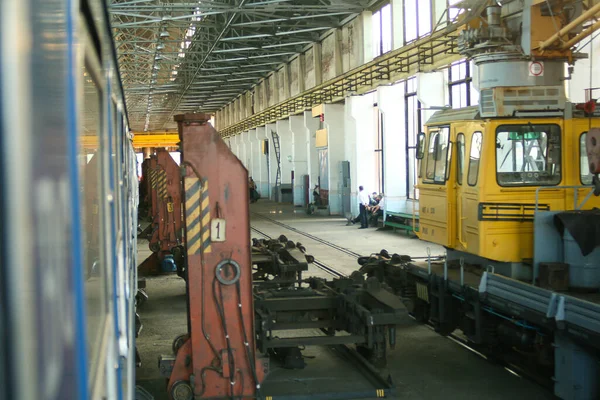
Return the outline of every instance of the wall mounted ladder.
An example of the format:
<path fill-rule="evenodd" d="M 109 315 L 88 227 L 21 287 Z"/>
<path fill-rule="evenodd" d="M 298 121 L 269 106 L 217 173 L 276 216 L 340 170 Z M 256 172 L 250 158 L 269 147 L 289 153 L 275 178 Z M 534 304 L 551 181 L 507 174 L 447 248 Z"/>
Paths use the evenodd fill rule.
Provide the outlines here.
<path fill-rule="evenodd" d="M 279 136 L 275 131 L 271 130 L 272 139 L 276 157 L 277 165 L 277 172 L 276 177 L 275 186 L 278 187 L 281 185 L 281 168 L 280 149 L 280 145 Z"/>

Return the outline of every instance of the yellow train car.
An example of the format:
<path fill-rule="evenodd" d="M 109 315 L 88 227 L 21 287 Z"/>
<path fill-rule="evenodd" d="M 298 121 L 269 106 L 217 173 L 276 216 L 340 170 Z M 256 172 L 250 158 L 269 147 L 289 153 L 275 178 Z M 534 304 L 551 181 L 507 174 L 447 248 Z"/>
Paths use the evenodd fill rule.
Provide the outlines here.
<path fill-rule="evenodd" d="M 592 188 L 571 188 L 577 186 L 591 185 L 592 177 L 589 170 L 585 148 L 586 133 L 592 127 L 600 127 L 600 119 L 574 115 L 570 118 L 558 117 L 506 118 L 480 119 L 478 107 L 468 107 L 463 109 L 438 111 L 428 120 L 426 132 L 419 135 L 417 156 L 420 160 L 418 184 L 419 196 L 420 239 L 440 244 L 448 248 L 448 258 L 465 257 L 475 264 L 500 266 L 500 273 L 519 279 L 529 279 L 531 272 L 530 266 L 533 255 L 533 219 L 536 203 L 539 210 L 571 210 L 579 207 Z M 600 206 L 600 199 L 588 196 L 583 209 Z"/>

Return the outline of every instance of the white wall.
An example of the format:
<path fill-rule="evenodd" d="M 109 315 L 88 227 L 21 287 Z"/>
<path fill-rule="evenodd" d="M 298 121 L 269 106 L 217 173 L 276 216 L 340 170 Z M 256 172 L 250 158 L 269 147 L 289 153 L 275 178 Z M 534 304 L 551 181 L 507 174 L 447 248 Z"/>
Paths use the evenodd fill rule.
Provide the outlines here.
<path fill-rule="evenodd" d="M 281 174 L 281 180 L 282 184 L 291 184 L 291 172 L 293 169 L 293 140 L 289 119 L 276 121 L 276 132 L 278 133 L 280 141 Z"/>
<path fill-rule="evenodd" d="M 375 165 L 373 161 L 375 147 L 372 139 L 374 135 L 376 127 L 374 120 L 373 104 L 376 102 L 376 93 L 374 92 L 361 96 L 354 96 L 347 99 L 346 106 L 347 109 L 346 114 L 347 123 L 346 134 L 346 156 L 350 163 L 351 178 L 352 182 L 351 195 L 351 207 L 353 213 L 358 214 L 358 188 L 361 184 L 369 194 L 374 188 L 373 178 L 375 170 Z"/>
<path fill-rule="evenodd" d="M 406 201 L 407 197 L 406 186 L 407 171 L 406 152 L 406 130 L 405 111 L 404 84 L 403 83 L 392 86 L 378 88 L 378 104 L 383 117 L 384 128 L 383 133 L 384 155 L 384 191 L 386 204 L 386 208 L 391 211 L 400 211 L 406 209 Z"/>
<path fill-rule="evenodd" d="M 344 104 L 325 104 L 324 109 L 324 126 L 327 130 L 328 134 L 328 151 L 329 183 L 329 212 L 333 215 L 342 215 L 342 191 L 341 168 L 341 162 L 345 160 L 344 141 Z"/>
<path fill-rule="evenodd" d="M 304 181 L 303 176 L 309 174 L 308 151 L 308 147 L 310 143 L 309 131 L 304 122 L 304 115 L 291 116 L 289 119 L 289 128 L 292 139 L 293 161 L 293 167 L 295 175 L 294 186 L 293 190 L 294 196 L 294 206 L 306 206 L 304 192 Z"/>

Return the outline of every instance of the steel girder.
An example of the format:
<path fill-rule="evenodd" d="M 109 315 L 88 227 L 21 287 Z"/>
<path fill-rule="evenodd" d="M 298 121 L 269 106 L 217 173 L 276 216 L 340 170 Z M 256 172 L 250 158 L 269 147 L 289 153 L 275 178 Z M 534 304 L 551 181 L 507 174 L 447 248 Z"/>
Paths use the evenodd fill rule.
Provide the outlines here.
<path fill-rule="evenodd" d="M 109 8 L 132 130 L 151 131 L 174 127 L 171 123 L 174 112 L 214 112 L 259 82 L 291 57 L 299 53 L 329 30 L 338 27 L 371 5 L 373 0 L 237 0 L 206 1 L 148 0 L 112 0 Z"/>

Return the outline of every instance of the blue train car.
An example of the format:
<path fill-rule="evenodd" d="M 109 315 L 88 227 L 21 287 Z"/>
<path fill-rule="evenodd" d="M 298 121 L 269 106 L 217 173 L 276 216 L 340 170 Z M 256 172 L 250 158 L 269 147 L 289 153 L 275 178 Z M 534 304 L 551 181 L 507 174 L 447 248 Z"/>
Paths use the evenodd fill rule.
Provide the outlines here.
<path fill-rule="evenodd" d="M 26 400 L 111 399 L 133 399 L 135 391 L 135 344 L 134 329 L 136 284 L 137 184 L 136 161 L 129 132 L 125 104 L 104 1 L 48 0 L 2 0 L 0 7 L 0 215 L 0 399 Z"/>

